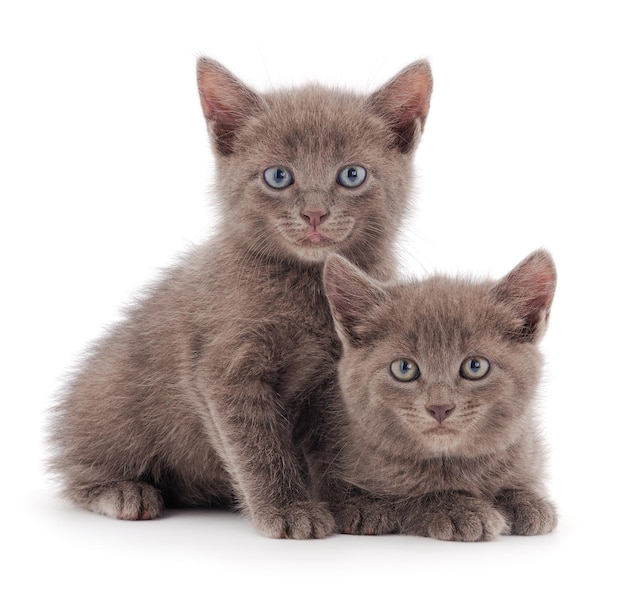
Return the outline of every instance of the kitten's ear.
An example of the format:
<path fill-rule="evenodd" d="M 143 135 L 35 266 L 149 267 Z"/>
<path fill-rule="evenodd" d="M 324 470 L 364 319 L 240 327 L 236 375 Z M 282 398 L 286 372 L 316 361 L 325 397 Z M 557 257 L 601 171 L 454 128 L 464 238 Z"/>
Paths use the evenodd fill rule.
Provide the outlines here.
<path fill-rule="evenodd" d="M 198 85 L 202 107 L 206 120 L 211 126 L 217 149 L 222 154 L 227 155 L 232 153 L 237 131 L 252 114 L 262 109 L 264 105 L 263 99 L 256 93 L 246 86 L 219 63 L 208 58 L 202 57 L 197 60 L 197 75 Z"/>
<path fill-rule="evenodd" d="M 385 302 L 387 294 L 380 284 L 369 277 L 346 259 L 338 255 L 331 255 L 326 261 L 324 269 L 324 285 L 337 331 L 341 338 L 354 346 L 362 345 L 365 340 L 372 332 L 372 313 L 376 307 Z"/>
<path fill-rule="evenodd" d="M 417 144 L 421 135 L 428 114 L 433 83 L 430 65 L 425 59 L 411 64 L 398 74 L 380 89 L 370 96 L 368 101 L 373 110 L 389 122 L 394 132 L 396 145 L 403 153 L 410 152 Z"/>
<path fill-rule="evenodd" d="M 496 284 L 490 291 L 491 295 L 510 306 L 519 318 L 521 323 L 518 329 L 513 332 L 515 337 L 521 341 L 536 341 L 542 336 L 547 324 L 556 287 L 556 270 L 555 265 L 549 253 L 544 250 L 538 250 L 530 255 L 513 269 L 510 273 Z"/>

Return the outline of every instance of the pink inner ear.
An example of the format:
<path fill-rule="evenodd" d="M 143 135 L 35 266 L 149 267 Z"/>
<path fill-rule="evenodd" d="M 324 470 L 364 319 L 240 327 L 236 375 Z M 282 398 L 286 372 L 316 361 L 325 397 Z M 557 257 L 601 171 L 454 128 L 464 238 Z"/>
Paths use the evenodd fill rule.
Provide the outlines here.
<path fill-rule="evenodd" d="M 372 95 L 370 100 L 375 111 L 382 116 L 391 124 L 396 135 L 399 147 L 403 151 L 408 151 L 414 147 L 414 143 L 421 133 L 428 113 L 432 88 L 432 78 L 428 62 L 418 62 L 409 66 L 378 91 Z"/>
<path fill-rule="evenodd" d="M 544 311 L 549 309 L 552 303 L 555 289 L 555 277 L 552 269 L 545 268 L 537 273 L 533 282 L 534 284 L 534 294 L 530 293 L 529 305 L 531 305 L 534 309 Z"/>
<path fill-rule="evenodd" d="M 395 105 L 389 107 L 396 112 L 396 122 L 403 124 L 419 119 L 423 125 L 429 110 L 432 81 L 428 72 L 418 72 L 409 77 L 405 77 L 400 79 L 392 86 L 393 94 L 390 98 Z"/>
<path fill-rule="evenodd" d="M 229 130 L 233 130 L 239 125 L 239 120 L 236 113 L 231 104 L 225 101 L 223 97 L 218 97 L 201 92 L 201 100 L 204 114 L 207 119 L 215 123 L 219 124 L 220 129 Z"/>
<path fill-rule="evenodd" d="M 219 121 L 225 124 L 229 123 L 235 127 L 235 118 L 232 114 L 237 111 L 236 107 L 241 101 L 231 88 L 234 83 L 227 78 L 225 74 L 216 72 L 212 70 L 201 70 L 198 75 L 198 83 L 203 110 L 206 118 L 212 121 Z"/>
<path fill-rule="evenodd" d="M 492 288 L 491 292 L 498 300 L 510 305 L 514 311 L 524 322 L 524 328 L 518 333 L 525 338 L 532 339 L 539 337 L 547 320 L 554 295 L 556 284 L 556 270 L 552 259 L 548 253 L 540 250 L 532 254 L 521 263 L 504 278 Z"/>
<path fill-rule="evenodd" d="M 262 107 L 263 101 L 257 94 L 242 83 L 221 65 L 209 59 L 201 58 L 198 62 L 198 85 L 202 107 L 206 119 L 211 123 L 218 149 L 225 154 L 232 152 L 237 129 L 241 127 L 254 111 Z"/>
<path fill-rule="evenodd" d="M 327 261 L 324 271 L 324 286 L 338 329 L 342 331 L 353 345 L 359 344 L 363 339 L 363 335 L 368 333 L 372 325 L 371 318 L 371 313 L 374 308 L 385 300 L 386 295 L 384 290 L 364 273 L 345 259 L 338 256 L 331 256 Z"/>

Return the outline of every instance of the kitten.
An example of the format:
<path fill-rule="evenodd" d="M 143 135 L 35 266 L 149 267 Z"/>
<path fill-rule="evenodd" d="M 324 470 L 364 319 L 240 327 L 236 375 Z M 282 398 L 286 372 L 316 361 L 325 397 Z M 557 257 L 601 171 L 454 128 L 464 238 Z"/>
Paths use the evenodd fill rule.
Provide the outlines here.
<path fill-rule="evenodd" d="M 541 358 L 537 345 L 546 327 L 556 283 L 556 271 L 549 253 L 540 250 L 532 254 L 500 281 L 476 283 L 436 276 L 421 282 L 380 284 L 338 256 L 329 257 L 325 270 L 325 287 L 344 352 L 338 366 L 339 383 L 345 404 L 343 441 L 337 453 L 342 466 L 334 465 L 337 475 L 357 487 L 335 507 L 337 523 L 345 533 L 409 533 L 447 540 L 475 541 L 491 539 L 502 533 L 529 535 L 551 532 L 556 523 L 556 511 L 545 495 L 542 479 L 542 446 L 535 427 L 534 399 L 540 376 Z"/>
<path fill-rule="evenodd" d="M 310 85 L 296 90 L 262 94 L 251 90 L 215 61 L 201 57 L 197 71 L 201 103 L 215 150 L 221 223 L 215 238 L 186 256 L 130 310 L 125 320 L 95 345 L 56 407 L 51 438 L 54 451 L 52 467 L 62 480 L 65 495 L 82 507 L 116 518 L 132 520 L 158 518 L 166 506 L 226 505 L 244 510 L 260 532 L 271 537 L 325 537 L 334 531 L 334 520 L 327 506 L 311 494 L 305 438 L 314 427 L 307 405 L 320 403 L 329 395 L 339 347 L 321 281 L 323 262 L 330 252 L 341 253 L 373 276 L 384 279 L 393 273 L 392 247 L 407 204 L 412 181 L 412 154 L 420 138 L 428 112 L 432 80 L 427 62 L 413 63 L 369 97 Z"/>

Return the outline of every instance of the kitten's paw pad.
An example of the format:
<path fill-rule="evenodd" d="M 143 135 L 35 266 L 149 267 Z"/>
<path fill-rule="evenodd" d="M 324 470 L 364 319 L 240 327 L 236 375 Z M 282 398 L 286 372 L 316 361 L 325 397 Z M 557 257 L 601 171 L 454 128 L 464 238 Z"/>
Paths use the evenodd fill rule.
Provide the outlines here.
<path fill-rule="evenodd" d="M 549 501 L 529 491 L 507 490 L 498 495 L 495 502 L 497 508 L 501 510 L 510 523 L 510 535 L 537 535 L 549 533 L 557 526 L 557 514 L 555 506 Z"/>
<path fill-rule="evenodd" d="M 92 487 L 85 491 L 84 505 L 94 512 L 118 519 L 127 520 L 147 520 L 160 517 L 164 509 L 164 503 L 161 494 L 155 487 L 143 482 L 118 481 Z"/>
<path fill-rule="evenodd" d="M 308 539 L 323 538 L 333 534 L 335 527 L 335 521 L 329 510 L 320 503 L 310 502 L 296 502 L 282 509 L 272 508 L 259 509 L 253 514 L 252 519 L 255 525 L 263 535 L 273 538 Z"/>
<path fill-rule="evenodd" d="M 396 533 L 397 529 L 395 514 L 389 505 L 373 500 L 348 499 L 334 510 L 336 529 L 339 533 L 358 535 L 379 535 Z"/>

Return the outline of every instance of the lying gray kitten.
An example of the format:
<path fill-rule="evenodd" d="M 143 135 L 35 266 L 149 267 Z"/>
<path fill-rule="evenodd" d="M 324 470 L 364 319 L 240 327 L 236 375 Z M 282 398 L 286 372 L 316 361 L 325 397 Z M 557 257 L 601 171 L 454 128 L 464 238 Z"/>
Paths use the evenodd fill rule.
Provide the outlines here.
<path fill-rule="evenodd" d="M 203 58 L 198 61 L 198 81 L 201 103 L 215 151 L 221 224 L 214 238 L 190 252 L 128 312 L 127 318 L 95 345 L 56 407 L 52 433 L 53 465 L 67 497 L 84 508 L 116 518 L 133 520 L 160 517 L 165 507 L 224 504 L 243 510 L 263 534 L 273 537 L 309 538 L 330 535 L 336 525 L 327 506 L 311 494 L 307 447 L 324 445 L 324 437 L 310 438 L 317 425 L 308 406 L 321 404 L 330 393 L 339 346 L 322 286 L 322 266 L 330 252 L 340 253 L 377 278 L 393 276 L 393 248 L 412 186 L 412 161 L 428 112 L 432 80 L 427 62 L 413 63 L 373 94 L 364 95 L 312 86 L 263 94 L 250 89 L 215 61 Z"/>
<path fill-rule="evenodd" d="M 534 405 L 542 361 L 537 346 L 546 326 L 556 284 L 556 271 L 549 253 L 537 250 L 499 282 L 470 282 L 437 276 L 421 282 L 380 284 L 337 255 L 327 259 L 324 282 L 336 326 L 343 345 L 343 356 L 338 366 L 339 382 L 344 401 L 343 425 L 337 458 L 331 456 L 327 462 L 337 476 L 356 487 L 333 506 L 339 526 L 346 533 L 407 533 L 447 540 L 475 541 L 492 539 L 499 534 L 533 535 L 552 531 L 557 519 L 554 506 L 546 499 L 542 478 L 543 449 L 536 428 Z"/>

